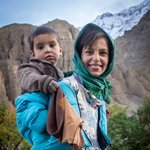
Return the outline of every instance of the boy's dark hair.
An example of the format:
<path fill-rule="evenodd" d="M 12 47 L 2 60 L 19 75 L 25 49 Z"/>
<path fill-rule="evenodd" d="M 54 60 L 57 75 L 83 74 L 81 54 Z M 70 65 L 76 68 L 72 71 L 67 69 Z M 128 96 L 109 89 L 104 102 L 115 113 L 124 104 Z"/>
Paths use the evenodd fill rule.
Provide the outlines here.
<path fill-rule="evenodd" d="M 40 26 L 36 28 L 30 35 L 28 39 L 29 45 L 31 50 L 33 51 L 34 45 L 34 38 L 39 35 L 42 34 L 48 34 L 46 33 L 51 34 L 57 35 L 56 36 L 59 44 L 61 45 L 61 40 L 59 35 L 58 32 L 57 32 L 51 28 L 49 27 L 44 26 Z"/>

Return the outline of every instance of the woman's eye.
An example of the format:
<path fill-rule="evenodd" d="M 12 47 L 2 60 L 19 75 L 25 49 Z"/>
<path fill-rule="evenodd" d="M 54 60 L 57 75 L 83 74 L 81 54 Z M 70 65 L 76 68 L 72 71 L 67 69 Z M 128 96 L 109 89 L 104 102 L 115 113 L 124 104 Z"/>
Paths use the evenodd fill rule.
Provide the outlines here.
<path fill-rule="evenodd" d="M 101 51 L 100 54 L 101 55 L 106 56 L 104 55 L 108 55 L 108 52 L 104 51 Z"/>
<path fill-rule="evenodd" d="M 94 53 L 91 51 L 86 52 L 89 54 L 90 54 Z"/>
<path fill-rule="evenodd" d="M 88 50 L 84 53 L 91 54 L 93 54 L 93 51 L 92 50 Z"/>

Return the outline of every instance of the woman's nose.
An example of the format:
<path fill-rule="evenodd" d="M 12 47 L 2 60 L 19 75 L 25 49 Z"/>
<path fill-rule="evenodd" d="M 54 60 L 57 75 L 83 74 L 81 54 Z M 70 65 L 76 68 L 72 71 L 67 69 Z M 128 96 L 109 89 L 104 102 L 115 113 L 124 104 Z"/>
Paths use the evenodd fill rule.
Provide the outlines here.
<path fill-rule="evenodd" d="M 99 61 L 99 54 L 98 53 L 94 53 L 93 58 L 93 59 L 97 61 L 98 59 Z"/>

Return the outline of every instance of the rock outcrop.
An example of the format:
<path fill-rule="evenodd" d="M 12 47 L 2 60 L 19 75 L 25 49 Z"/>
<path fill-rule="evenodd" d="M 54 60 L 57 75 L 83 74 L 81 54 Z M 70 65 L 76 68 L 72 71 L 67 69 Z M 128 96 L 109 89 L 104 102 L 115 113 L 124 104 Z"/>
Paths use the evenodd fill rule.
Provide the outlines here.
<path fill-rule="evenodd" d="M 12 24 L 7 26 L 0 28 L 0 84 L 0 97 L 0 104 L 1 104 L 5 101 L 10 101 L 14 102 L 14 101 L 16 97 L 20 92 L 19 84 L 17 83 L 16 76 L 16 72 L 18 67 L 21 63 L 26 62 L 29 60 L 30 55 L 30 51 L 28 43 L 28 37 L 30 33 L 34 30 L 36 26 L 34 26 L 27 24 Z M 74 26 L 65 21 L 56 19 L 56 20 L 49 22 L 45 25 L 57 30 L 59 33 L 62 41 L 63 51 L 63 55 L 58 64 L 58 65 L 62 71 L 72 70 L 72 61 L 73 45 L 78 32 L 80 32 Z"/>
<path fill-rule="evenodd" d="M 136 110 L 143 100 L 143 97 L 150 96 L 150 60 L 150 44 L 149 40 L 150 32 L 150 11 L 145 14 L 138 24 L 130 31 L 126 32 L 123 36 L 116 39 L 116 65 L 115 69 L 112 73 L 111 80 L 113 87 L 113 92 L 112 101 L 119 103 L 123 105 L 129 106 L 129 111 L 133 111 Z M 19 64 L 28 61 L 30 55 L 29 52 L 28 37 L 30 32 L 36 27 L 28 24 L 12 24 L 7 26 L 0 28 L 0 104 L 8 103 L 9 100 L 13 102 L 20 91 L 16 78 L 16 72 Z M 73 46 L 79 30 L 65 21 L 59 20 L 57 19 L 46 24 L 46 26 L 49 26 L 58 31 L 62 40 L 63 52 L 63 56 L 58 65 L 63 71 L 72 70 L 72 64 Z"/>
<path fill-rule="evenodd" d="M 128 105 L 131 109 L 131 110 L 135 110 L 142 102 L 144 97 L 149 96 L 150 96 L 150 60 L 149 62 L 150 56 L 150 43 L 149 39 L 150 33 L 150 11 L 148 11 L 143 17 L 140 21 L 139 24 L 134 27 L 131 31 L 125 32 L 124 36 L 120 37 L 116 39 L 116 53 L 117 51 L 116 58 L 116 67 L 112 75 L 113 89 L 113 99 L 118 102 L 122 104 Z"/>

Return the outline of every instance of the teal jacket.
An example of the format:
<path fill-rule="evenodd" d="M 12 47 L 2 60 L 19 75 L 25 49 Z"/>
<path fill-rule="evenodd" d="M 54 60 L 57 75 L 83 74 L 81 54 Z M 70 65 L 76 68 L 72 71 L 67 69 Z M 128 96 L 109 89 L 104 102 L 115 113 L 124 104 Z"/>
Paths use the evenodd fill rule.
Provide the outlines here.
<path fill-rule="evenodd" d="M 46 124 L 48 112 L 48 107 L 50 106 L 51 96 L 52 95 L 47 95 L 40 92 L 35 92 L 31 93 L 27 93 L 23 94 L 18 97 L 17 98 L 15 103 L 16 107 L 16 123 L 18 127 L 18 129 L 22 136 L 31 144 L 32 144 L 32 150 L 50 150 L 48 149 L 57 150 L 62 149 L 66 150 L 70 150 L 71 148 L 69 144 L 62 144 L 54 137 L 50 135 L 46 132 Z M 75 110 L 77 114 L 80 114 L 76 98 L 76 94 L 73 88 L 68 84 L 63 82 L 59 82 L 59 85 L 63 91 L 66 97 Z M 99 125 L 100 129 L 103 128 L 102 132 L 105 130 L 106 122 L 106 120 L 102 120 L 102 118 L 106 118 L 106 114 L 105 107 L 103 107 L 100 111 L 101 118 L 99 121 Z M 85 147 L 91 146 L 90 145 L 90 143 L 84 133 L 83 134 L 82 132 L 85 143 Z M 102 133 L 105 137 L 105 141 L 106 139 L 108 144 L 109 143 L 111 142 L 105 133 Z"/>
<path fill-rule="evenodd" d="M 18 129 L 20 133 L 32 146 L 32 150 L 57 150 L 61 149 L 70 150 L 70 145 L 68 144 L 62 144 L 54 137 L 50 135 L 46 132 L 46 122 L 48 113 L 49 97 L 49 96 L 40 92 L 35 92 L 31 93 L 27 93 L 23 94 L 18 97 L 17 98 L 15 103 L 16 107 L 16 122 Z"/>

